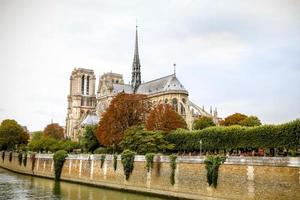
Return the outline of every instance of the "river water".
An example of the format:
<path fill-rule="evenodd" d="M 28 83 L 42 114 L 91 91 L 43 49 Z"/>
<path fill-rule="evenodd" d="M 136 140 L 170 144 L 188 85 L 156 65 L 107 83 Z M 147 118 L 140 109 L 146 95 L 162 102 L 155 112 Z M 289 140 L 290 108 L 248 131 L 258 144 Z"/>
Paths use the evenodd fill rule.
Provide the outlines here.
<path fill-rule="evenodd" d="M 34 177 L 26 175 L 17 174 L 0 168 L 0 200 L 22 200 L 43 199 L 47 199 L 62 200 L 62 199 L 73 200 L 115 200 L 164 200 L 161 198 L 153 197 L 149 196 L 130 193 L 118 191 L 83 185 L 65 182 L 59 182 L 55 183 L 55 181 L 49 179 Z"/>

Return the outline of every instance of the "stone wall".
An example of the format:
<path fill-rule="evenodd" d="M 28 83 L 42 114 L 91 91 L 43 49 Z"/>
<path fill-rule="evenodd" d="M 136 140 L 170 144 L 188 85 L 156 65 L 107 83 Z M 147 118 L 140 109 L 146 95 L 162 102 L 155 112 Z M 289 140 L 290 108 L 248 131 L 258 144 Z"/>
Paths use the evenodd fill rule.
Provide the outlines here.
<path fill-rule="evenodd" d="M 170 179 L 170 164 L 167 156 L 161 156 L 159 162 L 156 156 L 153 168 L 150 172 L 147 172 L 146 163 L 144 156 L 135 156 L 134 170 L 128 181 L 125 180 L 122 163 L 119 155 L 116 172 L 113 167 L 113 156 L 108 154 L 102 168 L 101 165 L 100 155 L 91 155 L 83 154 L 81 155 L 69 155 L 65 162 L 62 170 L 61 179 L 70 181 L 120 189 L 165 195 L 184 198 L 199 199 L 300 199 L 300 158 L 292 158 L 288 157 L 282 158 L 250 157 L 229 157 L 224 165 L 220 165 L 218 184 L 217 188 L 208 187 L 206 179 L 206 170 L 203 162 L 205 157 L 178 157 L 175 178 L 175 184 L 171 186 Z M 0 166 L 17 172 L 41 176 L 54 178 L 54 167 L 52 157 L 54 155 L 46 154 L 37 154 L 34 169 L 32 172 L 32 161 L 28 155 L 27 166 L 19 165 L 17 154 L 13 154 L 12 162 L 9 162 L 9 153 L 6 152 L 4 163 L 0 157 Z"/>

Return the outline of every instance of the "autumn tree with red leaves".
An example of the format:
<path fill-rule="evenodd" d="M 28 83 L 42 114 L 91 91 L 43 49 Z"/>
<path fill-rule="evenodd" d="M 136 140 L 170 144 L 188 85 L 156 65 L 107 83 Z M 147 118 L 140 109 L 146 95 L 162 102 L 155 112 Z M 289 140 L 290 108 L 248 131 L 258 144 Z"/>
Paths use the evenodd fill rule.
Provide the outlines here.
<path fill-rule="evenodd" d="M 147 113 L 150 111 L 150 104 L 148 100 L 146 95 L 134 94 L 127 94 L 123 92 L 118 94 L 111 102 L 109 107 L 103 114 L 98 126 L 96 135 L 99 142 L 104 146 L 113 146 L 114 149 L 119 145 L 123 138 L 123 134 L 128 127 L 141 124 L 145 121 Z"/>
<path fill-rule="evenodd" d="M 169 132 L 178 128 L 182 128 L 187 129 L 187 125 L 185 121 L 178 113 L 174 111 L 171 105 L 167 104 L 159 104 L 152 110 L 151 111 L 146 121 L 146 129 L 152 131 L 162 131 L 165 133 L 169 133 Z"/>

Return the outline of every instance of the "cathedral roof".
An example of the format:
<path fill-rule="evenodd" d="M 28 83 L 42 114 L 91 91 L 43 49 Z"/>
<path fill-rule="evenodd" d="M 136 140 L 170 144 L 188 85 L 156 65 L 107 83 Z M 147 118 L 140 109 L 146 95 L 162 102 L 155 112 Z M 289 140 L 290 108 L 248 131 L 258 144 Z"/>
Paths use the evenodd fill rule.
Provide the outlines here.
<path fill-rule="evenodd" d="M 133 93 L 133 89 L 131 85 L 125 84 L 113 84 L 113 94 L 117 94 L 121 92 L 124 92 L 129 94 Z"/>
<path fill-rule="evenodd" d="M 90 125 L 94 125 L 98 124 L 99 120 L 99 118 L 96 113 L 90 113 L 92 114 L 88 114 L 86 118 L 82 121 L 81 125 L 85 126 Z"/>
<path fill-rule="evenodd" d="M 143 83 L 138 87 L 137 92 L 137 93 L 142 94 L 153 94 L 161 92 L 170 91 L 175 91 L 173 90 L 180 91 L 187 93 L 187 92 L 184 87 L 177 78 L 175 74 L 173 74 L 168 76 L 167 76 L 157 79 L 144 83 Z"/>

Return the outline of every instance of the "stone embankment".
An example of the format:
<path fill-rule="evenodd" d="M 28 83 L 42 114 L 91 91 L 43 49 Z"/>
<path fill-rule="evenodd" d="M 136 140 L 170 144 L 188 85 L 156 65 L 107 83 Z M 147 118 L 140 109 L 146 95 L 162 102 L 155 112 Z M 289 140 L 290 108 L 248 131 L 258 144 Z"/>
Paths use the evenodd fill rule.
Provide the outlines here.
<path fill-rule="evenodd" d="M 123 167 L 119 156 L 117 160 L 117 169 L 114 171 L 113 162 L 113 155 L 107 155 L 101 169 L 101 155 L 92 155 L 82 154 L 80 155 L 69 155 L 66 159 L 62 169 L 61 178 L 63 180 L 99 186 L 136 192 L 149 193 L 168 196 L 191 199 L 296 199 L 300 199 L 300 158 L 286 157 L 281 158 L 277 157 L 270 158 L 264 157 L 229 157 L 225 163 L 220 166 L 219 173 L 218 184 L 217 188 L 208 187 L 206 175 L 206 170 L 203 157 L 178 157 L 175 173 L 175 183 L 173 186 L 170 181 L 171 169 L 168 156 L 155 156 L 153 168 L 148 172 L 146 166 L 145 156 L 136 156 L 135 159 L 133 172 L 128 181 L 125 178 Z M 0 159 L 0 167 L 8 169 L 20 173 L 50 178 L 54 178 L 54 163 L 52 158 L 53 154 L 36 154 L 35 159 L 33 159 L 28 155 L 26 167 L 18 162 L 18 154 L 14 153 L 10 162 L 9 159 L 9 153 L 6 151 L 4 160 Z"/>

